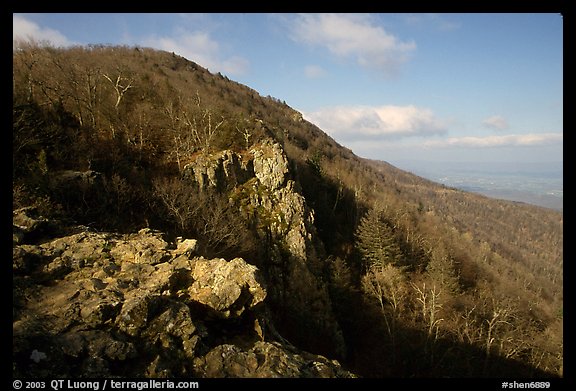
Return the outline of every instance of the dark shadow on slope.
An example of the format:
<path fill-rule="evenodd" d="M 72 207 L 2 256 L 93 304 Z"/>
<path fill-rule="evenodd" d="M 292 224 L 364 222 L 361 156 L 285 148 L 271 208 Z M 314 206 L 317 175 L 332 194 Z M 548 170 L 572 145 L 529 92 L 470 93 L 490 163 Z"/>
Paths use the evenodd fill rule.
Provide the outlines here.
<path fill-rule="evenodd" d="M 493 355 L 487 358 L 484 350 L 472 345 L 446 338 L 440 338 L 435 341 L 428 337 L 426 332 L 398 322 L 395 348 L 388 337 L 379 308 L 364 301 L 360 292 L 351 290 L 345 293 L 332 290 L 332 298 L 336 295 L 340 300 L 335 306 L 337 316 L 345 338 L 349 353 L 343 364 L 347 369 L 362 377 L 373 378 L 552 378 L 559 378 L 556 374 L 538 369 L 524 362 Z"/>

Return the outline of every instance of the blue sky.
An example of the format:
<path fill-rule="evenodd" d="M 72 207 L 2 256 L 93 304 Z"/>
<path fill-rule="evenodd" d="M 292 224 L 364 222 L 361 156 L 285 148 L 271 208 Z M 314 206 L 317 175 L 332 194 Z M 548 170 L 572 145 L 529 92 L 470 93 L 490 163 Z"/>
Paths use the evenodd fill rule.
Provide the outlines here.
<path fill-rule="evenodd" d="M 264 96 L 269 95 L 284 101 L 337 140 L 360 156 L 388 161 L 401 167 L 403 161 L 563 162 L 563 21 L 561 15 L 552 13 L 460 14 L 233 14 L 63 14 L 13 14 L 13 39 L 49 40 L 55 46 L 97 43 L 135 45 L 172 51 L 254 89 Z"/>

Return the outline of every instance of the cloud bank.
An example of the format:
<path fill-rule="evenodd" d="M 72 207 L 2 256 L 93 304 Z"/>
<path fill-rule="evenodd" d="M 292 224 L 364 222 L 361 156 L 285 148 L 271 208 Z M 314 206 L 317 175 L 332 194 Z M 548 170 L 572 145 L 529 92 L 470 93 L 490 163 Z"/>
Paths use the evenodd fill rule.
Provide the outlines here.
<path fill-rule="evenodd" d="M 48 42 L 55 47 L 68 46 L 74 43 L 57 30 L 48 28 L 44 28 L 20 15 L 13 15 L 13 48 L 18 42 L 22 41 L 24 42 L 33 41 L 39 43 Z"/>
<path fill-rule="evenodd" d="M 505 147 L 519 147 L 540 146 L 558 144 L 563 143 L 563 133 L 533 133 L 531 134 L 516 134 L 497 136 L 475 137 L 466 137 L 450 138 L 443 140 L 431 140 L 427 141 L 422 145 L 428 148 L 435 148 L 439 147 L 446 148 L 454 147 L 461 148 L 482 148 Z"/>
<path fill-rule="evenodd" d="M 414 41 L 404 42 L 386 31 L 381 27 L 374 25 L 368 15 L 350 14 L 301 14 L 290 22 L 292 40 L 315 46 L 325 47 L 333 54 L 339 57 L 354 59 L 361 66 L 378 70 L 387 76 L 394 75 L 401 64 L 408 60 L 411 54 L 416 48 Z"/>
<path fill-rule="evenodd" d="M 313 123 L 336 138 L 343 140 L 380 139 L 389 139 L 413 136 L 427 136 L 443 134 L 446 132 L 446 122 L 436 117 L 431 110 L 412 106 L 388 106 L 341 106 L 326 108 L 313 112 L 303 113 L 304 118 Z"/>

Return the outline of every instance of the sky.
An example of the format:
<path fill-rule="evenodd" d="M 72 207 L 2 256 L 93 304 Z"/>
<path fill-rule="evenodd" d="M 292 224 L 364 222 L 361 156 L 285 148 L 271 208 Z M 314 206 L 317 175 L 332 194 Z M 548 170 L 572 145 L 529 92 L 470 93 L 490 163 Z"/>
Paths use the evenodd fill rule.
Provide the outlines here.
<path fill-rule="evenodd" d="M 257 91 L 263 96 L 269 95 L 283 101 L 359 156 L 386 161 L 401 167 L 403 161 L 438 162 L 563 162 L 563 17 L 556 13 L 382 14 L 261 14 L 254 13 L 198 14 L 96 14 L 92 13 L 70 14 L 46 13 L 42 14 L 13 14 L 13 39 L 48 41 L 55 46 L 105 44 L 149 47 L 173 52 L 199 64 L 213 73 L 218 72 Z"/>

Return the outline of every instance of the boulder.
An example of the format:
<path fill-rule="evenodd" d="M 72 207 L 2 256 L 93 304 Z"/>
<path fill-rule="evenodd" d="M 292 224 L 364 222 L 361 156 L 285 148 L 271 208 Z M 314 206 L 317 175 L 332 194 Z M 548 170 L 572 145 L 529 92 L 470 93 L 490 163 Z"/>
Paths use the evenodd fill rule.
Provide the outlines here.
<path fill-rule="evenodd" d="M 240 258 L 236 258 L 230 261 L 219 259 L 207 260 L 200 258 L 195 263 L 191 274 L 194 282 L 188 289 L 189 298 L 208 307 L 223 317 L 238 317 L 247 309 L 251 308 L 262 302 L 266 296 L 266 291 L 260 281 L 257 267 L 248 264 Z"/>
<path fill-rule="evenodd" d="M 196 239 L 182 239 L 182 237 L 178 237 L 176 242 L 177 246 L 176 250 L 173 251 L 173 255 L 176 256 L 184 255 L 190 257 L 195 254 L 198 250 L 198 244 Z"/>

